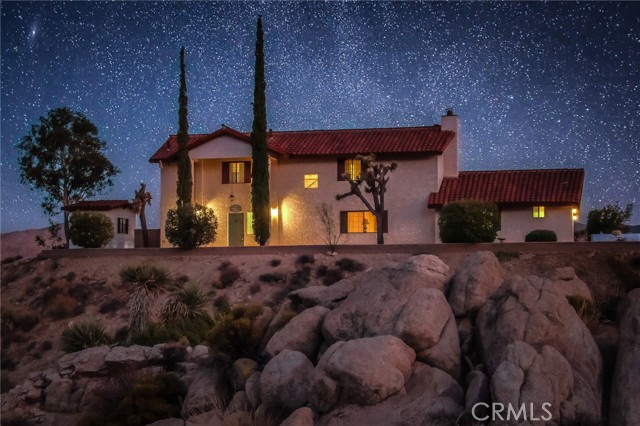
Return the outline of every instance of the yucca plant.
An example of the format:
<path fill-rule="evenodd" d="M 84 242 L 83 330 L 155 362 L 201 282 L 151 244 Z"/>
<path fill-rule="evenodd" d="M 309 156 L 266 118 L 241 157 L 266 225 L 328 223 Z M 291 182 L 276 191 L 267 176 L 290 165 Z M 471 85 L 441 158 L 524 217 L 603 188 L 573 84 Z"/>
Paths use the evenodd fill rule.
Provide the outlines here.
<path fill-rule="evenodd" d="M 74 324 L 73 323 L 66 327 L 62 334 L 62 338 L 63 350 L 68 353 L 80 351 L 92 347 L 111 344 L 112 340 L 102 324 L 101 324 L 96 321 L 86 321 L 86 322 Z"/>
<path fill-rule="evenodd" d="M 161 315 L 162 324 L 166 325 L 172 322 L 189 319 L 193 319 L 208 316 L 205 307 L 208 302 L 208 296 L 195 284 L 190 284 L 184 287 L 180 287 L 173 291 L 163 308 Z"/>
<path fill-rule="evenodd" d="M 129 336 L 126 341 L 129 342 L 131 333 L 136 332 L 142 332 L 148 323 L 150 315 L 150 310 L 153 299 L 170 285 L 172 281 L 170 275 L 165 269 L 149 265 L 141 265 L 137 266 L 128 266 L 122 269 L 120 273 L 120 277 L 124 285 L 131 285 L 132 295 L 129 323 L 128 327 L 129 331 Z"/>

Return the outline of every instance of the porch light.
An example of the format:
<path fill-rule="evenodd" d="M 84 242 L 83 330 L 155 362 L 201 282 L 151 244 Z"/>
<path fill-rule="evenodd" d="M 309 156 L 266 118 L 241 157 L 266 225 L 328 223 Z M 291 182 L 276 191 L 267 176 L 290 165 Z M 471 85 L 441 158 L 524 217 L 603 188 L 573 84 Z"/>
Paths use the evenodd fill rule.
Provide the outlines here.
<path fill-rule="evenodd" d="M 277 219 L 278 217 L 278 207 L 274 207 L 272 208 L 271 209 L 271 215 L 272 219 Z"/>
<path fill-rule="evenodd" d="M 573 208 L 572 211 L 572 217 L 573 221 L 577 221 L 578 219 L 579 210 L 577 208 Z"/>

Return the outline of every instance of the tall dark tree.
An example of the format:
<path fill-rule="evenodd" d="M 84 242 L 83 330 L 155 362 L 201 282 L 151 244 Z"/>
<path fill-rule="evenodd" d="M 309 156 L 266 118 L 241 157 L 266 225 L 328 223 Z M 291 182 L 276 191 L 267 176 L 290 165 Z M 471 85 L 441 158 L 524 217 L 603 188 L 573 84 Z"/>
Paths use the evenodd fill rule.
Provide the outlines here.
<path fill-rule="evenodd" d="M 341 176 L 348 181 L 350 188 L 348 192 L 336 196 L 337 201 L 354 195 L 360 199 L 369 211 L 376 219 L 377 244 L 384 244 L 384 235 L 383 220 L 385 208 L 385 195 L 389 178 L 388 173 L 397 168 L 397 163 L 393 162 L 389 164 L 374 163 L 375 159 L 374 153 L 366 156 L 359 155 L 355 158 L 361 161 L 362 169 L 365 172 L 360 176 L 351 176 L 348 172 Z M 371 194 L 371 200 L 370 202 L 360 188 L 363 182 L 365 185 L 365 193 Z"/>
<path fill-rule="evenodd" d="M 180 207 L 191 204 L 192 196 L 192 179 L 191 162 L 188 153 L 188 122 L 187 118 L 188 110 L 188 103 L 186 82 L 184 53 L 185 49 L 182 47 L 180 53 L 180 83 L 179 106 L 179 128 L 177 136 L 178 148 L 178 167 L 177 190 L 177 207 Z"/>
<path fill-rule="evenodd" d="M 70 236 L 69 213 L 64 207 L 96 195 L 113 184 L 112 178 L 120 171 L 103 155 L 107 143 L 98 137 L 97 127 L 81 113 L 72 111 L 67 108 L 59 108 L 49 111 L 47 117 L 40 117 L 40 123 L 32 126 L 29 134 L 22 138 L 17 148 L 22 152 L 19 158 L 21 181 L 47 193 L 42 205 L 44 211 L 50 218 L 52 228 L 57 234 L 57 226 L 52 222 L 62 206 L 64 218 L 64 235 L 68 246 Z"/>
<path fill-rule="evenodd" d="M 252 202 L 254 239 L 261 245 L 265 245 L 270 236 L 270 205 L 267 134 L 266 99 L 265 88 L 263 38 L 262 20 L 260 15 L 257 22 L 256 44 L 255 55 L 256 59 L 255 66 L 255 77 L 253 111 L 254 115 L 251 137 L 252 153 Z"/>

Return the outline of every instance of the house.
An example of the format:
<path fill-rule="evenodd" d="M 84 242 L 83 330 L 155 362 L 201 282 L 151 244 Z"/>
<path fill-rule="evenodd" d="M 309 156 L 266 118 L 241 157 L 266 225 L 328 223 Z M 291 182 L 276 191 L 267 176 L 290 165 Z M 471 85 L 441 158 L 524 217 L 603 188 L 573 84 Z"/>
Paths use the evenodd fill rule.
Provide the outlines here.
<path fill-rule="evenodd" d="M 136 214 L 131 204 L 128 200 L 92 200 L 90 201 L 82 201 L 68 206 L 66 210 L 70 212 L 86 211 L 103 213 L 110 219 L 113 224 L 114 237 L 105 248 L 134 248 L 135 236 L 135 224 Z M 72 244 L 70 248 L 79 248 Z"/>
<path fill-rule="evenodd" d="M 316 206 L 323 202 L 329 203 L 342 234 L 341 244 L 375 244 L 376 226 L 383 226 L 387 244 L 419 244 L 439 242 L 438 229 L 438 213 L 443 204 L 464 199 L 478 199 L 496 202 L 501 209 L 502 229 L 500 236 L 510 242 L 524 241 L 524 235 L 534 229 L 553 229 L 561 241 L 573 241 L 573 222 L 580 206 L 584 176 L 582 169 L 459 172 L 458 164 L 460 141 L 460 120 L 449 110 L 438 125 L 417 127 L 337 130 L 285 131 L 269 131 L 268 137 L 272 223 L 270 245 L 325 244 L 324 236 Z M 188 148 L 193 167 L 193 202 L 213 208 L 218 219 L 218 234 L 214 246 L 255 245 L 252 234 L 251 191 L 251 155 L 250 134 L 224 126 L 210 134 L 189 135 Z M 387 211 L 382 224 L 378 224 L 359 199 L 352 197 L 337 201 L 335 195 L 348 191 L 348 184 L 343 179 L 344 172 L 357 176 L 361 171 L 361 165 L 355 155 L 375 153 L 377 161 L 398 163 L 398 167 L 391 175 L 386 196 Z M 170 136 L 151 158 L 149 162 L 158 163 L 161 171 L 160 222 L 163 229 L 167 211 L 176 206 L 177 156 L 177 136 Z M 169 246 L 162 231 L 161 246 Z"/>

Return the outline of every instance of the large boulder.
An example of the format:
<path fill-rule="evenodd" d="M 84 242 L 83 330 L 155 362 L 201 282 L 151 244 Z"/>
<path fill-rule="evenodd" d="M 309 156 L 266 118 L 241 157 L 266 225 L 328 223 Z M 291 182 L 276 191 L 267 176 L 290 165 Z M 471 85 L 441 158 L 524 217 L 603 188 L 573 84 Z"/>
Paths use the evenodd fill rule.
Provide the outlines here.
<path fill-rule="evenodd" d="M 302 407 L 293 412 L 290 416 L 286 418 L 280 426 L 314 426 L 313 413 L 311 409 L 307 407 Z"/>
<path fill-rule="evenodd" d="M 616 364 L 612 384 L 611 402 L 609 412 L 610 424 L 620 426 L 640 425 L 640 289 L 635 289 L 628 294 L 628 305 L 622 317 L 620 328 L 620 337 Z"/>
<path fill-rule="evenodd" d="M 194 378 L 189 387 L 183 403 L 181 412 L 183 419 L 187 420 L 194 416 L 201 416 L 212 422 L 214 417 L 221 420 L 217 409 L 222 401 L 227 401 L 230 395 L 230 391 L 224 377 L 224 373 L 218 369 L 202 368 L 194 376 Z M 194 420 L 192 423 L 200 424 L 199 421 Z M 211 413 L 210 415 L 202 416 L 207 413 Z"/>
<path fill-rule="evenodd" d="M 327 412 L 337 404 L 350 404 L 373 405 L 402 390 L 411 373 L 411 368 L 415 358 L 415 352 L 398 338 L 394 336 L 387 335 L 335 343 L 322 356 L 314 372 L 310 393 L 310 404 L 316 411 Z"/>
<path fill-rule="evenodd" d="M 67 373 L 71 373 L 91 375 L 95 375 L 105 368 L 104 364 L 106 356 L 109 354 L 110 350 L 109 346 L 99 346 L 90 348 L 80 351 L 67 354 L 58 360 L 58 366 L 61 371 Z"/>
<path fill-rule="evenodd" d="M 300 352 L 284 350 L 268 362 L 260 376 L 260 397 L 263 406 L 278 409 L 282 409 L 289 413 L 307 404 L 308 398 L 309 381 L 314 369 L 313 365 L 305 355 Z"/>
<path fill-rule="evenodd" d="M 561 292 L 566 296 L 579 296 L 592 302 L 593 302 L 593 297 L 589 288 L 585 282 L 578 278 L 573 267 L 560 267 L 549 271 L 544 274 L 543 277 L 552 280 Z"/>
<path fill-rule="evenodd" d="M 338 306 L 341 302 L 349 296 L 358 283 L 353 279 L 346 278 L 330 286 L 311 286 L 291 292 L 288 296 L 295 303 L 300 304 L 306 307 L 321 306 L 325 307 L 329 309 L 333 309 Z"/>
<path fill-rule="evenodd" d="M 321 324 L 329 309 L 321 306 L 317 306 L 312 308 L 307 309 L 294 317 L 279 331 L 275 333 L 266 346 L 266 352 L 269 357 L 273 357 L 279 353 L 286 349 L 304 353 L 311 360 L 315 360 L 319 348 L 322 341 Z"/>
<path fill-rule="evenodd" d="M 454 275 L 451 280 L 449 291 L 449 301 L 452 310 L 455 316 L 474 316 L 487 299 L 492 292 L 499 288 L 503 281 L 504 277 L 504 272 L 496 256 L 492 252 L 485 251 L 472 253 L 466 256 L 458 266 Z"/>
<path fill-rule="evenodd" d="M 258 365 L 256 361 L 251 359 L 245 358 L 241 358 L 233 362 L 231 369 L 231 382 L 234 391 L 240 391 L 245 389 L 245 385 L 247 381 L 258 369 Z"/>
<path fill-rule="evenodd" d="M 574 422 L 578 418 L 590 418 L 596 420 L 600 418 L 601 381 L 602 365 L 600 353 L 592 335 L 553 281 L 535 276 L 520 276 L 516 275 L 508 278 L 498 290 L 494 292 L 479 312 L 476 322 L 481 356 L 491 378 L 493 402 L 506 403 L 517 397 L 526 402 L 524 398 L 535 397 L 531 392 L 538 391 L 545 381 L 551 381 L 558 386 L 547 388 L 545 398 L 559 402 L 555 410 L 560 414 L 553 420 L 562 424 Z M 526 371 L 529 389 L 511 389 Z M 556 362 L 559 367 L 545 367 L 543 362 Z M 551 380 L 548 374 L 561 374 L 560 378 Z M 527 345 L 513 345 L 519 342 Z M 513 361 L 514 357 L 520 361 Z"/>
<path fill-rule="evenodd" d="M 335 309 L 327 314 L 322 326 L 322 333 L 329 346 L 335 342 L 382 335 L 393 335 L 400 338 L 417 352 L 418 359 L 444 369 L 457 376 L 459 369 L 460 352 L 455 321 L 450 308 L 442 292 L 447 280 L 448 266 L 435 256 L 427 255 L 410 257 L 405 263 L 393 268 L 385 268 L 360 275 L 354 278 L 357 282 L 353 292 Z"/>
<path fill-rule="evenodd" d="M 340 407 L 322 416 L 317 422 L 316 426 L 340 426 L 344 425 L 357 426 L 419 425 L 444 424 L 454 424 L 459 415 L 463 411 L 464 395 L 462 388 L 452 377 L 445 372 L 416 361 L 412 368 L 411 375 L 405 386 L 404 390 L 393 395 L 375 405 L 367 406 L 351 404 Z"/>

